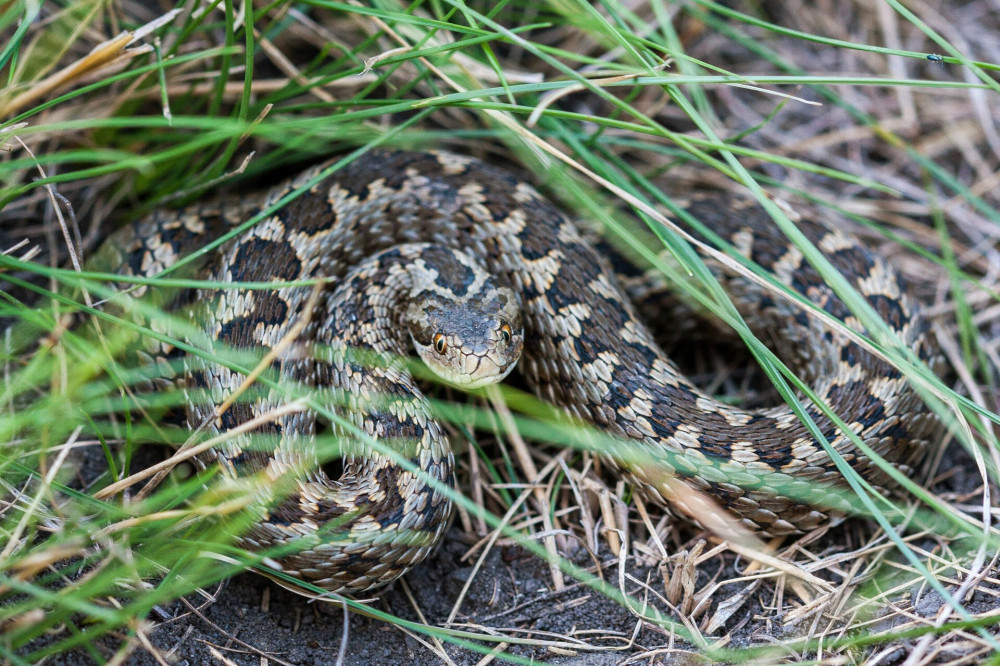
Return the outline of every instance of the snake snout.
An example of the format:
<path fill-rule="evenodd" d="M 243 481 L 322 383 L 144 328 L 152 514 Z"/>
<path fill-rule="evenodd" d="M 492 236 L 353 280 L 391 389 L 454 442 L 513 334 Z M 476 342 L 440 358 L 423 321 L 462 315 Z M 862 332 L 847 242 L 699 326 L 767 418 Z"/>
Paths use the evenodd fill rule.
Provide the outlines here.
<path fill-rule="evenodd" d="M 466 277 L 461 288 L 452 288 L 438 275 L 434 289 L 420 291 L 408 308 L 409 325 L 416 350 L 429 369 L 445 382 L 464 388 L 474 388 L 499 382 L 509 374 L 520 357 L 525 342 L 519 301 L 511 290 L 498 286 L 492 278 L 477 266 L 466 264 L 463 260 L 463 266 L 472 273 Z"/>

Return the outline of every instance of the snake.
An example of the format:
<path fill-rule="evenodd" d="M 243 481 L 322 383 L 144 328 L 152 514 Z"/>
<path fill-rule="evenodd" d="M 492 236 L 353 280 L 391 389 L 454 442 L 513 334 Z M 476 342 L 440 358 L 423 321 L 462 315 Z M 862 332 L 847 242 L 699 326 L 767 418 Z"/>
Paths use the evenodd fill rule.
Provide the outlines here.
<path fill-rule="evenodd" d="M 811 430 L 787 403 L 751 409 L 729 404 L 700 390 L 664 352 L 625 288 L 643 281 L 644 268 L 618 278 L 607 253 L 599 251 L 574 221 L 521 177 L 474 158 L 446 152 L 375 151 L 347 163 L 333 161 L 308 169 L 260 194 L 228 195 L 179 210 L 159 210 L 122 228 L 98 252 L 121 274 L 152 276 L 183 263 L 210 285 L 172 295 L 171 306 L 192 325 L 184 339 L 202 349 L 245 353 L 245 364 L 223 363 L 150 339 L 139 353 L 144 362 L 163 371 L 159 381 L 184 387 L 188 426 L 226 440 L 198 460 L 230 479 L 251 479 L 261 507 L 237 540 L 248 549 L 274 555 L 269 561 L 288 575 L 334 593 L 360 593 L 394 581 L 433 552 L 451 515 L 456 470 L 447 430 L 424 393 L 427 372 L 465 389 L 501 381 L 515 365 L 524 384 L 572 421 L 592 425 L 611 442 L 633 446 L 642 456 L 632 460 L 618 444 L 597 450 L 644 493 L 670 499 L 664 479 L 672 476 L 713 498 L 746 526 L 764 535 L 802 534 L 852 511 L 832 450 L 879 494 L 897 485 L 874 455 L 911 477 L 935 439 L 940 424 L 901 371 L 847 333 L 867 330 L 796 246 L 776 228 L 767 214 L 728 193 L 689 197 L 686 210 L 742 255 L 843 325 L 838 327 L 756 281 L 718 269 L 718 278 L 747 324 L 771 346 L 860 441 L 861 447 L 824 411 L 808 400 L 800 404 L 815 426 Z M 932 367 L 940 355 L 919 302 L 887 260 L 866 248 L 855 236 L 802 215 L 795 224 L 884 322 L 900 348 Z M 251 367 L 263 357 L 272 381 L 259 381 L 223 411 L 218 407 L 247 383 Z M 322 440 L 340 442 L 341 470 L 331 468 Z M 304 391 L 312 400 L 298 410 L 278 410 Z M 232 236 L 209 251 L 205 245 L 226 232 Z M 180 369 L 162 360 L 182 355 Z M 131 286 L 136 297 L 153 288 Z M 274 284 L 265 290 L 246 283 Z"/>

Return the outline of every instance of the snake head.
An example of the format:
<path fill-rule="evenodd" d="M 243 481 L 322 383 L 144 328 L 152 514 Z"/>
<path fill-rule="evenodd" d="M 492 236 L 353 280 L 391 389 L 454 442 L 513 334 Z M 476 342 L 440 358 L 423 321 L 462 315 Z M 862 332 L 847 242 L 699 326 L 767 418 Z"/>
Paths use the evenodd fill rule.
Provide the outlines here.
<path fill-rule="evenodd" d="M 473 388 L 499 382 L 509 374 L 520 357 L 525 342 L 519 301 L 512 290 L 497 285 L 494 279 L 477 266 L 471 265 L 476 278 L 463 280 L 463 288 L 449 287 L 443 270 L 436 274 L 434 283 L 415 290 L 406 311 L 406 320 L 417 353 L 432 372 L 446 382 L 464 388 Z"/>

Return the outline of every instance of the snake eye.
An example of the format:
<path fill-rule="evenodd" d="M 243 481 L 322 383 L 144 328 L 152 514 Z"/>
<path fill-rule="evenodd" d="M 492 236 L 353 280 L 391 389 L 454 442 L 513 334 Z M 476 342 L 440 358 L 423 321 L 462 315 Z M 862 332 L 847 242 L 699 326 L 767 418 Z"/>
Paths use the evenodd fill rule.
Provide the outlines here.
<path fill-rule="evenodd" d="M 440 333 L 436 333 L 433 338 L 433 344 L 435 349 L 439 354 L 443 354 L 447 348 L 447 343 L 444 335 Z"/>
<path fill-rule="evenodd" d="M 505 344 L 509 343 L 512 337 L 512 328 L 508 323 L 504 322 L 500 328 L 500 334 L 502 339 Z"/>

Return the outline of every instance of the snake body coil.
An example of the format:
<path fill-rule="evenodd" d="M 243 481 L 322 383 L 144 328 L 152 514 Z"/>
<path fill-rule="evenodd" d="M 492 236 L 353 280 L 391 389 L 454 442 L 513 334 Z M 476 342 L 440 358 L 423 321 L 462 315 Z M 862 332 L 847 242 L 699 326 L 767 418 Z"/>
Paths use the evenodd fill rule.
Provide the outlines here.
<path fill-rule="evenodd" d="M 624 440 L 632 441 L 695 486 L 709 492 L 752 527 L 773 535 L 807 530 L 848 508 L 834 494 L 817 491 L 843 479 L 830 456 L 786 405 L 753 411 L 726 405 L 698 391 L 656 345 L 603 258 L 588 245 L 567 218 L 525 182 L 476 160 L 449 154 L 372 153 L 333 174 L 212 254 L 199 276 L 225 282 L 269 282 L 335 277 L 335 284 L 315 312 L 304 313 L 312 288 L 206 290 L 185 299 L 210 344 L 262 351 L 278 348 L 278 376 L 313 388 L 316 396 L 368 435 L 397 449 L 422 475 L 373 450 L 348 457 L 341 480 L 329 479 L 315 463 L 316 416 L 310 411 L 293 412 L 232 440 L 214 455 L 229 474 L 261 473 L 275 484 L 261 494 L 273 503 L 243 541 L 252 548 L 268 548 L 303 536 L 297 553 L 280 559 L 286 571 L 330 590 L 358 592 L 390 581 L 424 558 L 438 540 L 451 508 L 440 487 L 453 485 L 451 454 L 442 428 L 434 421 L 408 372 L 384 353 L 413 353 L 378 341 L 409 325 L 377 304 L 392 287 L 391 275 L 427 252 L 468 256 L 470 276 L 477 262 L 495 277 L 493 312 L 503 311 L 482 328 L 502 337 L 499 346 L 478 353 L 502 377 L 521 343 L 506 300 L 519 301 L 524 334 L 520 371 L 538 396 Z M 744 281 L 732 279 L 733 300 L 755 330 L 768 331 L 781 355 L 798 361 L 803 378 L 868 446 L 906 473 L 918 460 L 938 425 L 897 370 L 793 306 Z M 243 206 L 204 205 L 178 213 L 162 212 L 132 226 L 110 243 L 124 272 L 153 275 L 320 173 L 317 167 Z M 763 268 L 855 330 L 862 327 L 793 246 L 759 212 L 731 210 L 717 199 L 691 205 L 695 215 Z M 890 268 L 848 236 L 802 220 L 801 227 L 908 347 L 927 362 L 936 356 L 921 315 Z M 223 367 L 188 362 L 189 425 L 210 421 L 210 430 L 223 433 L 289 400 L 275 387 L 234 404 L 217 419 L 212 410 L 243 382 L 244 376 Z M 863 478 L 880 490 L 890 486 L 889 478 L 812 404 L 806 409 L 828 441 Z M 663 492 L 661 471 L 617 461 L 631 477 L 653 491 Z M 438 296 L 455 295 L 478 278 L 440 281 Z M 354 362 L 342 344 L 383 355 L 375 364 Z M 508 319 L 517 340 L 502 336 Z M 412 321 L 427 321 L 428 313 L 414 313 Z M 151 361 L 167 350 L 150 349 Z M 827 509 L 806 502 L 819 497 Z"/>

